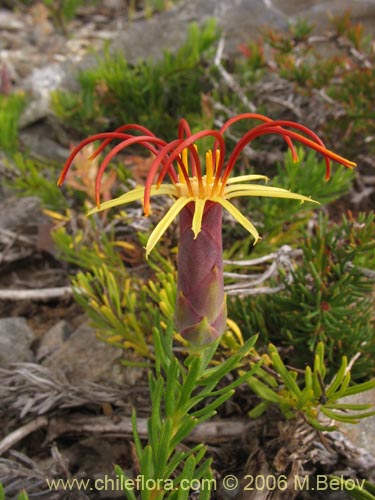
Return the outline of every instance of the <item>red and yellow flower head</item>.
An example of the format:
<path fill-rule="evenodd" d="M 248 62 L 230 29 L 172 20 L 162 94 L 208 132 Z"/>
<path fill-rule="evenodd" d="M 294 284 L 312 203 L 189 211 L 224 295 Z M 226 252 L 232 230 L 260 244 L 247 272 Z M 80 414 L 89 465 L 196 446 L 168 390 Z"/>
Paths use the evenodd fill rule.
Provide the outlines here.
<path fill-rule="evenodd" d="M 153 230 L 146 245 L 147 257 L 173 220 L 179 215 L 180 223 L 180 236 L 178 266 L 178 294 L 176 310 L 176 325 L 182 335 L 193 343 L 203 344 L 213 341 L 224 332 L 226 323 L 226 305 L 223 287 L 223 274 L 221 230 L 222 208 L 226 209 L 234 218 L 252 234 L 256 243 L 259 239 L 259 233 L 252 223 L 231 202 L 232 198 L 247 196 L 286 198 L 317 203 L 309 197 L 280 188 L 263 185 L 254 182 L 269 180 L 263 175 L 245 175 L 230 177 L 243 149 L 257 137 L 270 134 L 280 134 L 290 148 L 295 162 L 298 158 L 292 141 L 297 141 L 322 154 L 326 161 L 326 179 L 330 178 L 330 159 L 350 168 L 356 167 L 354 163 L 328 150 L 318 136 L 305 126 L 290 121 L 276 120 L 254 113 L 245 113 L 232 118 L 223 124 L 220 130 L 205 130 L 192 134 L 186 121 L 182 119 L 179 124 L 177 139 L 167 143 L 142 126 L 134 124 L 125 125 L 112 132 L 107 132 L 94 135 L 81 142 L 72 152 L 67 161 L 58 182 L 61 186 L 75 157 L 84 146 L 98 140 L 104 141 L 92 155 L 93 159 L 115 140 L 121 141 L 105 156 L 98 170 L 95 187 L 97 207 L 89 212 L 92 213 L 143 199 L 145 216 L 149 214 L 151 196 L 168 195 L 174 199 L 174 203 Z M 100 185 L 105 169 L 117 153 L 132 145 L 142 145 L 155 156 L 145 184 L 116 198 L 100 204 Z M 224 136 L 229 127 L 241 120 L 257 120 L 262 122 L 243 135 L 227 159 Z M 200 139 L 211 137 L 213 144 L 212 149 L 206 152 L 204 162 L 200 158 L 196 144 Z M 167 175 L 170 183 L 162 183 Z"/>

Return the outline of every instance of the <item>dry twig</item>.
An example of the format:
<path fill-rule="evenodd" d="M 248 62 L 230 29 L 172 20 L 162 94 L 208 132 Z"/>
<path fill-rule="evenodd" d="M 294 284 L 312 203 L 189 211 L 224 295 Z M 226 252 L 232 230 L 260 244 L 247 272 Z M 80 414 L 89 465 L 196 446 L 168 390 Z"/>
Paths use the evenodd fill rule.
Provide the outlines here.
<path fill-rule="evenodd" d="M 280 267 L 289 271 L 286 277 L 287 282 L 291 283 L 293 279 L 292 274 L 293 264 L 292 259 L 302 254 L 302 251 L 298 249 L 296 251 L 287 245 L 283 245 L 278 251 L 256 259 L 237 261 L 225 260 L 223 263 L 238 266 L 245 266 L 249 267 L 270 262 L 272 263 L 261 273 L 257 274 L 250 274 L 228 273 L 224 272 L 224 277 L 238 279 L 236 283 L 225 286 L 225 290 L 228 295 L 240 295 L 244 296 L 249 295 L 275 293 L 285 288 L 284 283 L 274 287 L 259 287 L 262 283 L 271 278 L 279 275 Z"/>
<path fill-rule="evenodd" d="M 49 425 L 47 439 L 51 441 L 65 434 L 91 434 L 109 435 L 112 437 L 133 437 L 132 425 L 132 421 L 130 417 L 120 417 L 92 416 L 77 414 L 71 414 L 68 419 L 65 417 L 58 417 L 51 420 Z M 222 419 L 203 423 L 198 425 L 186 439 L 187 442 L 198 443 L 216 444 L 235 440 L 245 436 L 250 430 L 260 426 L 259 421 L 232 419 Z M 147 439 L 147 418 L 137 418 L 137 429 L 141 439 Z"/>
<path fill-rule="evenodd" d="M 0 399 L 2 403 L 0 410 L 0 415 L 12 416 L 22 420 L 27 415 L 38 416 L 43 415 L 59 409 L 73 408 L 90 404 L 117 403 L 121 406 L 130 407 L 130 391 L 123 388 L 94 383 L 84 383 L 74 386 L 69 382 L 63 373 L 55 373 L 45 367 L 32 363 L 16 363 L 5 369 L 0 369 Z"/>
<path fill-rule="evenodd" d="M 48 419 L 45 417 L 39 417 L 31 421 L 9 434 L 4 439 L 0 441 L 0 456 L 11 448 L 17 443 L 25 437 L 37 430 L 48 425 Z"/>
<path fill-rule="evenodd" d="M 217 51 L 215 56 L 214 63 L 223 79 L 230 89 L 237 94 L 244 105 L 249 111 L 254 112 L 256 111 L 256 107 L 246 96 L 243 90 L 240 86 L 235 80 L 232 75 L 229 74 L 223 66 L 221 62 L 225 44 L 224 41 L 224 37 L 219 40 Z"/>
<path fill-rule="evenodd" d="M 19 290 L 0 289 L 0 300 L 10 300 L 14 301 L 23 300 L 52 300 L 58 298 L 66 297 L 72 295 L 72 288 L 69 286 L 62 287 L 56 287 L 41 289 L 35 289 L 31 290 L 27 289 Z"/>

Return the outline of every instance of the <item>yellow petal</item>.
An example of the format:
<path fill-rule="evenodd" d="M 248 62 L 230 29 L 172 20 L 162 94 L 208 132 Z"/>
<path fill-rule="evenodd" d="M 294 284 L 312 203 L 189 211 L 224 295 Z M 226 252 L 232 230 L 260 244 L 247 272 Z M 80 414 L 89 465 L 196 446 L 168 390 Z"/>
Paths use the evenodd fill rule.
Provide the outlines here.
<path fill-rule="evenodd" d="M 227 181 L 227 185 L 234 184 L 240 182 L 249 181 L 264 180 L 268 183 L 269 179 L 267 176 L 255 174 L 251 174 L 253 175 L 245 175 L 229 178 Z"/>
<path fill-rule="evenodd" d="M 215 201 L 219 203 L 248 231 L 252 234 L 255 240 L 254 246 L 260 238 L 259 234 L 257 230 L 253 224 L 245 217 L 242 214 L 233 204 L 226 200 L 222 198 L 217 198 Z"/>
<path fill-rule="evenodd" d="M 190 202 L 194 200 L 193 198 L 189 197 L 179 197 L 175 202 L 154 229 L 151 234 L 147 242 L 146 247 L 146 259 L 156 244 L 169 226 L 181 210 Z"/>
<path fill-rule="evenodd" d="M 233 193 L 237 191 L 247 190 L 249 191 L 253 191 L 257 190 L 261 192 L 269 192 L 269 190 L 284 192 L 289 192 L 289 191 L 282 188 L 276 187 L 272 187 L 263 185 L 253 184 L 234 184 L 236 185 L 227 186 L 225 189 L 224 193 L 226 194 Z"/>
<path fill-rule="evenodd" d="M 195 198 L 195 207 L 193 219 L 192 224 L 192 228 L 194 235 L 194 239 L 196 239 L 198 235 L 201 230 L 201 227 L 203 215 L 206 199 Z"/>
<path fill-rule="evenodd" d="M 51 210 L 45 209 L 44 208 L 43 213 L 46 215 L 56 220 L 65 221 L 69 221 L 70 219 L 70 217 L 66 215 L 63 215 L 57 212 Z"/>
<path fill-rule="evenodd" d="M 251 196 L 268 197 L 290 199 L 295 199 L 303 202 L 307 201 L 319 204 L 319 202 L 309 197 L 283 189 L 279 188 L 275 188 L 266 186 L 245 186 L 237 191 L 233 191 L 225 194 L 226 199 L 230 199 L 235 197 L 246 196 Z"/>
<path fill-rule="evenodd" d="M 100 207 L 96 207 L 88 211 L 86 215 L 91 215 L 98 212 L 124 204 L 130 203 L 138 200 L 142 201 L 144 196 L 144 187 L 138 187 L 114 199 L 103 202 Z M 155 184 L 151 188 L 151 196 L 160 195 L 166 195 L 177 196 L 177 192 L 175 186 L 172 184 L 163 184 L 158 188 Z"/>

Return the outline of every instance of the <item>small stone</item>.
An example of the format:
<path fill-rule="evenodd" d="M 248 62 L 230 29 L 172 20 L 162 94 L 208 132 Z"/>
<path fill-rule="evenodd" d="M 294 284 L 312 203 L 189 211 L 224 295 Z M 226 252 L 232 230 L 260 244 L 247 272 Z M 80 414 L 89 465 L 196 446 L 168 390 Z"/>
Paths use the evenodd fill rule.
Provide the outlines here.
<path fill-rule="evenodd" d="M 0 30 L 9 31 L 18 31 L 23 30 L 25 29 L 25 25 L 18 19 L 16 17 L 13 13 L 5 10 L 1 10 L 0 13 Z"/>
<path fill-rule="evenodd" d="M 26 319 L 21 317 L 0 318 L 0 367 L 4 367 L 12 363 L 19 362 L 28 362 L 33 360 L 33 354 L 30 347 L 35 338 L 33 333 L 27 324 Z"/>
<path fill-rule="evenodd" d="M 40 198 L 34 197 L 23 197 L 21 198 L 13 196 L 1 202 L 0 203 L 0 229 L 8 230 L 25 234 L 25 227 L 35 227 L 38 223 L 43 215 L 42 215 Z"/>
<path fill-rule="evenodd" d="M 30 97 L 26 108 L 20 117 L 19 124 L 21 128 L 28 126 L 40 120 L 48 115 L 50 111 L 50 98 L 51 92 L 59 88 L 65 76 L 65 71 L 61 64 L 53 63 L 41 68 L 36 68 L 26 79 L 23 85 L 25 90 L 29 93 Z"/>
<path fill-rule="evenodd" d="M 361 419 L 358 424 L 348 424 L 340 423 L 340 430 L 356 447 L 363 448 L 375 457 L 375 442 L 374 438 L 375 432 L 375 415 Z M 355 404 L 371 404 L 374 406 L 369 410 L 365 410 L 358 413 L 373 411 L 375 410 L 375 389 L 349 396 L 340 400 L 340 403 Z"/>
<path fill-rule="evenodd" d="M 119 362 L 123 355 L 123 351 L 97 339 L 95 330 L 86 324 L 83 324 L 63 343 L 59 349 L 42 361 L 42 365 L 54 370 L 63 371 L 72 384 L 81 383 L 84 381 L 91 382 L 118 377 L 117 369 L 118 371 Z"/>
<path fill-rule="evenodd" d="M 46 332 L 42 339 L 37 351 L 36 358 L 38 362 L 55 352 L 60 348 L 73 332 L 74 330 L 71 324 L 65 320 L 61 320 L 55 325 Z"/>

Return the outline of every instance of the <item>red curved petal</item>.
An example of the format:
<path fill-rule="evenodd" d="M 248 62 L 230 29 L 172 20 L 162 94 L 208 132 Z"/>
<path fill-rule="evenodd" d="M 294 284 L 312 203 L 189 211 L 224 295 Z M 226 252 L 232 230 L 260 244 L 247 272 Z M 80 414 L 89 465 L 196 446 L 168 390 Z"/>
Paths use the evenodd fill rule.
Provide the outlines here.
<path fill-rule="evenodd" d="M 185 137 L 189 137 L 192 135 L 190 127 L 186 119 L 182 118 L 179 122 L 178 129 L 178 138 L 180 139 L 184 139 L 184 135 Z"/>
<path fill-rule="evenodd" d="M 99 167 L 96 179 L 95 186 L 95 197 L 96 203 L 99 208 L 100 204 L 100 188 L 101 180 L 105 170 L 109 163 L 117 153 L 127 147 L 138 143 L 150 150 L 149 143 L 153 143 L 162 146 L 166 145 L 164 141 L 156 137 L 144 136 L 134 136 L 117 145 L 108 153 Z"/>
<path fill-rule="evenodd" d="M 75 157 L 79 152 L 83 148 L 90 143 L 99 140 L 107 139 L 110 141 L 113 139 L 127 139 L 127 135 L 125 134 L 110 132 L 105 132 L 103 133 L 96 134 L 85 139 L 78 144 L 72 151 L 66 161 L 57 183 L 58 186 L 61 186 L 64 181 L 67 174 Z"/>
<path fill-rule="evenodd" d="M 136 130 L 140 131 L 144 135 L 148 135 L 154 137 L 155 137 L 155 134 L 145 127 L 142 126 L 137 124 L 127 124 L 119 127 L 112 132 L 118 133 L 123 132 L 126 130 Z M 103 142 L 91 156 L 90 159 L 93 159 L 97 157 L 105 148 L 112 141 L 113 140 L 109 138 Z M 135 136 L 132 134 L 123 134 L 127 135 L 127 139 L 128 138 Z"/>
<path fill-rule="evenodd" d="M 173 151 L 168 159 L 165 164 L 160 174 L 157 182 L 159 183 L 165 174 L 169 167 L 179 156 L 185 148 L 188 148 L 200 139 L 205 137 L 212 136 L 219 142 L 222 153 L 220 157 L 220 165 L 222 166 L 224 160 L 225 150 L 225 144 L 224 140 L 222 136 L 218 131 L 212 130 L 204 130 L 194 134 L 182 141 L 178 147 Z"/>
<path fill-rule="evenodd" d="M 158 169 L 161 164 L 166 161 L 167 157 L 171 150 L 181 143 L 182 139 L 177 139 L 173 141 L 164 145 L 164 147 L 159 151 L 150 168 L 149 174 L 148 174 L 145 185 L 144 200 L 144 212 L 147 216 L 149 212 L 150 202 L 150 196 L 152 183 Z M 167 170 L 166 168 L 163 178 L 168 171 L 171 178 L 174 183 L 178 182 L 178 178 L 171 164 Z M 190 192 L 192 193 L 191 185 L 186 171 L 182 162 L 180 162 L 181 169 L 183 173 Z M 174 176 L 170 174 L 173 172 Z"/>
<path fill-rule="evenodd" d="M 238 115 L 227 120 L 220 129 L 220 133 L 224 134 L 227 129 L 235 123 L 242 120 L 250 120 L 248 119 L 259 120 L 269 123 L 274 122 L 274 120 L 264 115 L 256 113 L 243 113 Z M 287 144 L 290 149 L 291 149 L 294 161 L 297 161 L 297 155 L 292 142 L 289 137 L 283 137 Z"/>
<path fill-rule="evenodd" d="M 349 168 L 355 167 L 355 163 L 349 161 L 322 146 L 321 141 L 317 142 L 314 142 L 306 137 L 296 133 L 291 130 L 280 128 L 284 121 L 273 121 L 275 122 L 260 125 L 245 134 L 235 147 L 228 161 L 224 176 L 223 177 L 223 185 L 226 182 L 242 149 L 251 141 L 260 136 L 273 133 L 287 136 L 300 142 L 320 153 L 324 156 L 344 165 Z M 314 133 L 305 127 L 294 122 L 285 122 L 288 123 L 292 123 L 295 128 L 302 130 L 313 137 Z"/>

